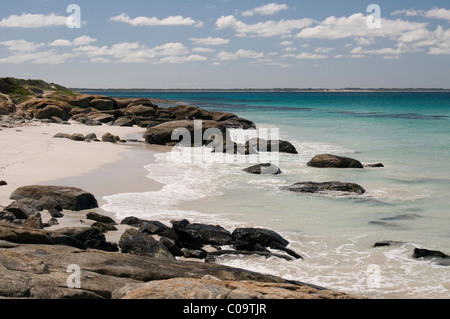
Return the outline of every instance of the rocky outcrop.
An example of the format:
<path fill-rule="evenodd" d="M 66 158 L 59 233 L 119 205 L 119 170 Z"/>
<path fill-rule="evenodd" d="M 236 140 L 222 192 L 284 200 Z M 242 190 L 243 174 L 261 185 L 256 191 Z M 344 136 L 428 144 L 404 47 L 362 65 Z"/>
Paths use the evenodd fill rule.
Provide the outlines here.
<path fill-rule="evenodd" d="M 333 155 L 327 154 L 320 154 L 322 155 L 317 155 L 307 163 L 308 166 L 322 168 L 365 168 L 360 161 L 351 158 Z"/>
<path fill-rule="evenodd" d="M 276 175 L 281 174 L 281 169 L 277 166 L 273 164 L 269 163 L 265 163 L 263 164 L 258 164 L 244 169 L 244 171 L 253 174 L 272 175 Z"/>
<path fill-rule="evenodd" d="M 298 154 L 298 152 L 294 145 L 287 141 L 281 140 L 266 140 L 258 138 L 254 139 L 247 140 L 245 147 L 247 151 L 251 154 L 255 154 L 259 152 L 276 152 L 294 154 Z"/>
<path fill-rule="evenodd" d="M 290 186 L 282 187 L 283 190 L 288 190 L 293 192 L 306 193 L 324 193 L 337 192 L 345 194 L 354 194 L 361 195 L 366 192 L 364 188 L 357 184 L 353 183 L 345 183 L 334 181 L 330 182 L 324 182 L 320 183 L 314 182 L 302 182 L 296 183 Z"/>
<path fill-rule="evenodd" d="M 64 209 L 75 211 L 97 208 L 98 204 L 94 196 L 90 193 L 78 188 L 59 186 L 45 186 L 36 185 L 32 186 L 26 186 L 16 189 L 9 199 L 16 200 L 27 198 L 38 200 L 40 200 L 45 197 L 51 197 Z"/>
<path fill-rule="evenodd" d="M 177 278 L 165 280 L 154 281 L 147 283 L 126 286 L 113 292 L 113 298 L 118 299 L 188 299 L 192 300 L 207 299 L 232 299 L 236 300 L 251 299 L 339 299 L 348 299 L 349 295 L 329 291 L 308 286 L 303 286 L 290 283 L 266 283 L 251 281 L 237 281 L 223 280 L 208 275 L 201 278 Z M 255 308 L 253 315 L 261 312 Z"/>

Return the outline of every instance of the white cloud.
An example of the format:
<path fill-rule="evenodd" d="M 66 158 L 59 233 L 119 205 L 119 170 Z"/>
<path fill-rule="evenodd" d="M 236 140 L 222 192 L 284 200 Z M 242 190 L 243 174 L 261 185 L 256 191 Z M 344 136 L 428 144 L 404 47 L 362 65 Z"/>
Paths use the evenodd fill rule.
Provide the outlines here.
<path fill-rule="evenodd" d="M 0 22 L 0 27 L 15 28 L 36 28 L 58 26 L 67 26 L 67 17 L 63 16 L 59 16 L 53 13 L 48 15 L 38 14 L 23 13 L 20 16 L 16 15 L 11 15 L 7 18 L 3 18 Z"/>
<path fill-rule="evenodd" d="M 165 63 L 183 63 L 188 62 L 205 61 L 208 59 L 207 58 L 203 56 L 197 55 L 191 55 L 187 56 L 171 56 L 160 59 L 160 62 Z"/>
<path fill-rule="evenodd" d="M 244 22 L 237 20 L 235 16 L 231 15 L 227 16 L 223 16 L 216 21 L 216 26 L 218 30 L 230 28 L 235 30 L 237 36 L 242 37 L 249 36 L 255 36 L 264 37 L 290 35 L 292 31 L 302 29 L 312 24 L 313 20 L 308 18 L 302 19 L 275 21 L 271 20 L 254 24 L 245 24 Z"/>
<path fill-rule="evenodd" d="M 193 52 L 207 53 L 214 52 L 215 50 L 215 49 L 203 47 L 197 47 L 192 49 Z"/>
<path fill-rule="evenodd" d="M 320 54 L 310 53 L 304 52 L 294 57 L 297 59 L 324 59 L 328 58 L 328 56 Z"/>
<path fill-rule="evenodd" d="M 98 41 L 88 36 L 80 36 L 72 41 L 65 39 L 58 39 L 50 43 L 49 42 L 49 46 L 59 47 L 78 46 L 88 45 L 89 44 Z"/>
<path fill-rule="evenodd" d="M 12 40 L 0 42 L 0 44 L 6 46 L 9 51 L 19 54 L 24 53 L 36 52 L 37 48 L 41 47 L 45 45 L 44 43 L 38 43 L 27 41 L 23 39 L 19 40 Z"/>
<path fill-rule="evenodd" d="M 333 50 L 335 48 L 327 47 L 329 48 L 319 47 L 315 49 L 314 52 L 319 53 L 327 53 Z"/>
<path fill-rule="evenodd" d="M 189 40 L 194 42 L 197 45 L 222 45 L 227 44 L 231 41 L 229 39 L 219 38 L 208 37 L 206 38 L 190 38 Z"/>
<path fill-rule="evenodd" d="M 291 41 L 283 41 L 279 44 L 285 46 L 289 46 L 293 45 L 293 42 Z"/>
<path fill-rule="evenodd" d="M 396 15 L 415 16 L 423 16 L 427 18 L 434 19 L 438 19 L 449 20 L 450 22 L 450 11 L 449 9 L 433 7 L 433 8 L 427 11 L 421 10 L 409 9 L 397 10 L 391 13 L 391 15 Z"/>
<path fill-rule="evenodd" d="M 256 59 L 264 57 L 264 54 L 262 53 L 251 50 L 247 50 L 241 49 L 233 53 L 229 52 L 223 51 L 216 55 L 216 57 L 220 60 L 225 61 L 236 60 L 242 58 L 249 58 Z"/>
<path fill-rule="evenodd" d="M 29 63 L 38 64 L 61 64 L 66 62 L 70 58 L 74 57 L 74 54 L 70 53 L 65 53 L 61 54 L 57 53 L 53 50 L 48 51 L 30 52 L 18 54 L 14 54 L 8 57 L 0 59 L 0 63 L 17 64 Z"/>
<path fill-rule="evenodd" d="M 269 4 L 254 8 L 254 9 L 246 11 L 241 14 L 244 16 L 252 16 L 256 14 L 265 15 L 273 15 L 280 11 L 289 9 L 287 8 L 289 7 L 285 4 L 269 3 L 271 4 Z"/>
<path fill-rule="evenodd" d="M 196 21 L 189 17 L 187 18 L 179 15 L 175 16 L 170 16 L 166 18 L 161 19 L 154 17 L 149 17 L 141 16 L 131 19 L 125 12 L 117 16 L 112 17 L 108 20 L 112 21 L 125 23 L 134 26 L 179 26 L 183 25 L 185 26 L 189 26 L 193 25 L 198 27 L 203 26 L 203 22 L 199 21 Z"/>

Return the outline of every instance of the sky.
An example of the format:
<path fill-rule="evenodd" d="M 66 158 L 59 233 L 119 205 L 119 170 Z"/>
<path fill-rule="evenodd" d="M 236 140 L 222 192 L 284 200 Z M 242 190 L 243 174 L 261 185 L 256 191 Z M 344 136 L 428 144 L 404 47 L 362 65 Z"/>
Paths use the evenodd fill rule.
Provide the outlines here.
<path fill-rule="evenodd" d="M 27 79 L 40 79 L 73 88 L 146 88 L 157 89 L 180 88 L 228 89 L 241 88 L 324 88 L 336 89 L 352 87 L 367 88 L 450 88 L 450 2 L 446 0 L 388 0 L 312 1 L 270 0 L 266 1 L 246 0 L 168 0 L 164 1 L 72 0 L 17 0 L 0 2 L 0 77 L 8 76 Z"/>

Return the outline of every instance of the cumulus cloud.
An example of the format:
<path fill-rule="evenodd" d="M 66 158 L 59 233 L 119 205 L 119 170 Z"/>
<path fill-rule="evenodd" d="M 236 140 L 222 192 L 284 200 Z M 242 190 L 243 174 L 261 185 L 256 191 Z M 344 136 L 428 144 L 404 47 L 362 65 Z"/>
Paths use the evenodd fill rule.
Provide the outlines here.
<path fill-rule="evenodd" d="M 223 51 L 217 54 L 216 57 L 220 60 L 224 61 L 237 60 L 243 58 L 247 58 L 258 59 L 264 57 L 263 53 L 252 50 L 247 50 L 241 49 L 235 52 L 229 52 Z"/>
<path fill-rule="evenodd" d="M 237 36 L 241 37 L 252 36 L 266 37 L 277 36 L 285 36 L 290 35 L 292 31 L 302 29 L 312 24 L 314 20 L 309 18 L 288 20 L 275 21 L 271 20 L 254 24 L 247 24 L 238 20 L 233 14 L 228 16 L 223 16 L 216 21 L 216 26 L 218 30 L 227 29 L 234 29 Z"/>
<path fill-rule="evenodd" d="M 22 39 L 20 40 L 14 40 L 4 41 L 0 42 L 0 44 L 6 46 L 9 51 L 14 52 L 19 54 L 23 53 L 27 53 L 34 52 L 40 47 L 44 46 L 46 44 L 42 43 L 38 43 Z"/>
<path fill-rule="evenodd" d="M 407 9 L 397 10 L 391 13 L 391 15 L 395 15 L 416 16 L 423 16 L 427 18 L 434 19 L 438 19 L 449 20 L 450 22 L 450 11 L 449 9 L 441 8 L 437 8 L 435 7 L 427 11 L 412 9 Z"/>
<path fill-rule="evenodd" d="M 72 41 L 65 39 L 59 39 L 52 41 L 54 42 L 49 43 L 49 46 L 58 47 L 59 47 L 80 46 L 89 44 L 97 41 L 97 39 L 92 38 L 88 36 L 82 36 L 77 38 Z"/>
<path fill-rule="evenodd" d="M 254 16 L 255 14 L 264 15 L 273 15 L 279 12 L 279 11 L 288 10 L 288 5 L 284 4 L 271 3 L 269 4 L 254 8 L 254 9 L 246 11 L 241 14 L 244 16 Z"/>
<path fill-rule="evenodd" d="M 195 20 L 189 17 L 184 17 L 179 15 L 175 16 L 170 16 L 166 18 L 162 19 L 155 17 L 150 17 L 140 16 L 132 19 L 125 13 L 121 13 L 120 15 L 110 18 L 110 21 L 120 22 L 128 24 L 134 26 L 189 26 L 193 25 L 198 27 L 203 26 L 203 22 L 199 21 L 195 21 Z"/>
<path fill-rule="evenodd" d="M 190 38 L 189 40 L 194 42 L 197 45 L 224 45 L 229 43 L 230 41 L 229 39 L 219 38 L 208 37 L 206 38 Z"/>
<path fill-rule="evenodd" d="M 294 57 L 297 59 L 324 59 L 328 58 L 328 56 L 321 54 L 319 54 L 313 53 L 304 52 Z"/>
<path fill-rule="evenodd" d="M 0 22 L 0 27 L 13 28 L 39 28 L 44 27 L 63 26 L 67 26 L 67 16 L 59 16 L 53 13 L 48 15 L 38 14 L 23 13 L 20 16 L 16 15 L 11 15 L 7 18 L 3 18 Z"/>

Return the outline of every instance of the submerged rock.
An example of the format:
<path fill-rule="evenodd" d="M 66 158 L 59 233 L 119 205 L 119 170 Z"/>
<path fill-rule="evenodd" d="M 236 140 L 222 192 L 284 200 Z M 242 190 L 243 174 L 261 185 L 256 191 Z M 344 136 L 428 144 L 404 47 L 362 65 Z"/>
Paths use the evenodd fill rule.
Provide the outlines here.
<path fill-rule="evenodd" d="M 276 175 L 281 174 L 281 169 L 277 166 L 273 164 L 269 163 L 266 163 L 262 164 L 258 164 L 244 169 L 244 171 L 253 174 L 272 175 Z"/>
<path fill-rule="evenodd" d="M 331 182 L 324 182 L 320 183 L 312 182 L 302 182 L 296 183 L 290 186 L 282 187 L 282 189 L 291 191 L 295 192 L 306 193 L 311 193 L 334 192 L 350 193 L 362 195 L 366 192 L 364 188 L 357 184 L 353 183 L 345 183 L 334 181 Z"/>
<path fill-rule="evenodd" d="M 432 257 L 442 258 L 447 259 L 445 258 L 450 258 L 450 256 L 440 251 L 431 250 L 425 249 L 415 248 L 413 254 L 413 258 L 434 258 Z"/>
<path fill-rule="evenodd" d="M 307 163 L 308 166 L 322 168 L 364 168 L 361 162 L 355 159 L 339 156 L 327 154 L 320 154 L 322 155 L 317 155 Z"/>

